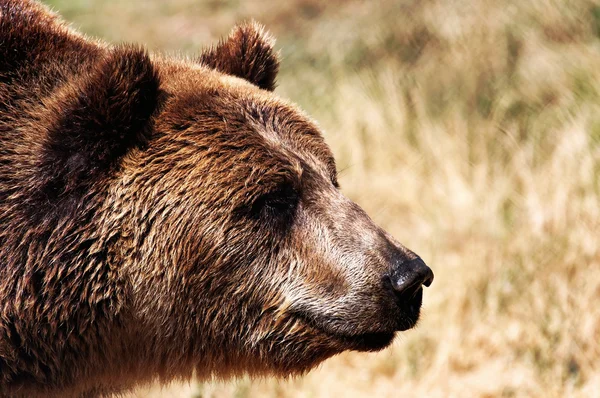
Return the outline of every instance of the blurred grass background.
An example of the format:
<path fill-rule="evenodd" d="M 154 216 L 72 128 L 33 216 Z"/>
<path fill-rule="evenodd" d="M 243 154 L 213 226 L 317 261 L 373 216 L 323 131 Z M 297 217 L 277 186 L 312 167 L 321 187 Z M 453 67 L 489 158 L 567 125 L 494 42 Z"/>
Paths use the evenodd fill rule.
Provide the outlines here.
<path fill-rule="evenodd" d="M 417 329 L 403 334 L 389 350 L 376 354 L 347 353 L 328 361 L 305 377 L 284 381 L 272 380 L 198 383 L 141 389 L 131 396 L 198 397 L 320 397 L 337 396 L 526 397 L 600 396 L 600 2 L 593 0 L 471 0 L 323 1 L 313 0 L 267 1 L 215 0 L 135 1 L 99 0 L 45 0 L 81 31 L 115 42 L 143 42 L 152 50 L 192 56 L 230 30 L 236 22 L 255 17 L 277 36 L 283 60 L 277 93 L 298 103 L 320 122 L 338 161 L 343 191 L 367 210 L 376 221 L 424 258 L 436 273 L 436 281 L 425 293 L 424 316 Z"/>

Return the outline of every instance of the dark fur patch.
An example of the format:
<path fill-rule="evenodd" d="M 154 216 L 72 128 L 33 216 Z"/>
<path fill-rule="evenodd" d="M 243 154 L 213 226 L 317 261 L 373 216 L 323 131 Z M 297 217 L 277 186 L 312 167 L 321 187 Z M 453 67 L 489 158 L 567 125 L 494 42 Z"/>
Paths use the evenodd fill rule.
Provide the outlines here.
<path fill-rule="evenodd" d="M 216 46 L 205 51 L 200 57 L 200 62 L 221 72 L 242 78 L 266 90 L 273 91 L 276 85 L 275 81 L 279 67 L 278 57 L 273 48 L 274 41 L 268 34 L 264 32 L 263 27 L 256 23 L 249 23 L 238 26 L 232 31 L 227 40 L 221 42 Z"/>
<path fill-rule="evenodd" d="M 147 140 L 148 125 L 152 115 L 157 108 L 160 82 L 156 71 L 147 53 L 139 48 L 123 46 L 115 48 L 106 58 L 100 61 L 89 75 L 82 78 L 73 91 L 68 93 L 51 108 L 53 120 L 49 129 L 41 164 L 42 173 L 50 178 L 45 188 L 47 195 L 51 197 L 72 190 L 99 173 L 112 167 L 130 148 L 143 145 Z"/>

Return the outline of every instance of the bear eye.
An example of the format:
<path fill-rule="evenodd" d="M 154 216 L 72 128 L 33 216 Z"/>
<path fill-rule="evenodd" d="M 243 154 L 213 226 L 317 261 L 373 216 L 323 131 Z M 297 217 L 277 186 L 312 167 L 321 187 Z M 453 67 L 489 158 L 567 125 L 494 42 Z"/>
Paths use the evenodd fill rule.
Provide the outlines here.
<path fill-rule="evenodd" d="M 253 215 L 261 217 L 276 218 L 283 218 L 291 216 L 299 200 L 299 196 L 296 190 L 291 186 L 285 186 L 279 187 L 274 190 L 259 196 L 252 205 L 251 211 Z"/>

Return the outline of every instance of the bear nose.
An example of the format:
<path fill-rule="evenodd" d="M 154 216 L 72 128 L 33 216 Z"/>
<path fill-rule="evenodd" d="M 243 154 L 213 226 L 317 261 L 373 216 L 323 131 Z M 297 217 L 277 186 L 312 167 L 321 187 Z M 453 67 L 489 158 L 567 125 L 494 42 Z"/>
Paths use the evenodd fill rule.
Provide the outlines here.
<path fill-rule="evenodd" d="M 394 291 L 398 294 L 411 297 L 418 292 L 422 285 L 430 286 L 434 278 L 434 275 L 432 271 L 424 262 L 421 258 L 417 257 L 415 259 L 403 262 L 394 267 L 390 276 L 390 277 Z"/>

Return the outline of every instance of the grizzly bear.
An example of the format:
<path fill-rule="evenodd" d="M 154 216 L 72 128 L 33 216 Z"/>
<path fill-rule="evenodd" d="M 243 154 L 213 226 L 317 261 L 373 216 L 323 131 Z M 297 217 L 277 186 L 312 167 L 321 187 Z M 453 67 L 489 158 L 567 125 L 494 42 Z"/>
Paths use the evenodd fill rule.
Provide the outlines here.
<path fill-rule="evenodd" d="M 397 332 L 413 327 L 419 318 L 423 289 L 433 281 L 433 274 L 423 261 L 372 222 L 363 210 L 340 193 L 334 159 L 316 123 L 296 107 L 273 94 L 279 63 L 271 37 L 256 23 L 239 24 L 228 38 L 191 61 L 150 54 L 135 44 L 114 46 L 84 37 L 68 28 L 46 7 L 31 0 L 0 0 L 0 396 L 102 396 L 125 391 L 138 384 L 158 379 L 228 377 L 244 374 L 284 376 L 303 373 L 327 358 L 346 350 L 373 351 L 389 346 Z"/>

